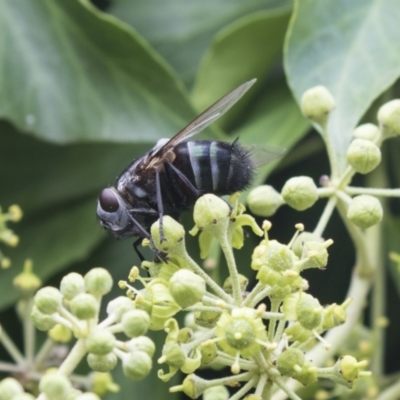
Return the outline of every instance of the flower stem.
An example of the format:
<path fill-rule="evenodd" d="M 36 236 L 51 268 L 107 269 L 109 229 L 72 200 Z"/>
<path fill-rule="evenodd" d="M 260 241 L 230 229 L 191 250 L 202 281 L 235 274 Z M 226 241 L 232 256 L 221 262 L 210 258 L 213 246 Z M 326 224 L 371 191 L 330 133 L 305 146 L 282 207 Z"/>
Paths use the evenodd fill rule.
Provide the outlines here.
<path fill-rule="evenodd" d="M 67 376 L 71 374 L 80 362 L 85 355 L 87 351 L 86 350 L 85 341 L 79 338 L 73 347 L 67 357 L 59 367 L 58 372 Z"/>
<path fill-rule="evenodd" d="M 232 247 L 228 238 L 228 234 L 226 234 L 219 238 L 220 244 L 226 260 L 232 284 L 232 292 L 234 301 L 236 305 L 240 305 L 242 302 L 242 296 L 238 273 L 234 256 Z"/>
<path fill-rule="evenodd" d="M 54 347 L 55 343 L 52 339 L 48 338 L 47 338 L 44 343 L 43 343 L 34 360 L 34 367 L 35 369 L 39 369 L 53 347 Z"/>
<path fill-rule="evenodd" d="M 26 362 L 23 355 L 22 354 L 3 328 L 2 327 L 1 336 L 1 341 L 3 345 L 7 351 L 14 360 L 19 366 L 23 366 L 26 365 Z"/>
<path fill-rule="evenodd" d="M 273 317 L 269 319 L 268 334 L 268 340 L 269 342 L 273 342 L 275 334 L 275 327 L 277 319 Z M 278 312 L 279 307 L 281 303 L 281 300 L 273 299 L 271 299 L 271 312 L 276 313 Z"/>
<path fill-rule="evenodd" d="M 34 357 L 36 337 L 36 331 L 34 327 L 30 316 L 33 304 L 33 298 L 30 298 L 27 302 L 27 304 L 25 308 L 25 312 L 23 316 L 23 323 L 24 345 L 24 351 L 25 355 L 28 365 L 30 365 L 33 363 Z"/>
<path fill-rule="evenodd" d="M 254 298 L 265 286 L 259 282 L 258 281 L 256 285 L 250 293 L 242 303 L 241 306 L 244 307 L 249 306 Z"/>
<path fill-rule="evenodd" d="M 320 218 L 316 227 L 313 233 L 318 236 L 322 238 L 322 235 L 335 207 L 337 203 L 337 197 L 335 196 L 331 196 L 333 197 L 330 197 Z"/>
<path fill-rule="evenodd" d="M 256 376 L 253 376 L 243 387 L 232 396 L 228 399 L 231 400 L 237 400 L 242 399 L 245 394 L 253 388 L 256 382 L 257 378 Z"/>
<path fill-rule="evenodd" d="M 346 193 L 350 195 L 368 194 L 370 195 L 388 197 L 400 197 L 400 190 L 399 188 L 393 189 L 384 188 L 354 187 L 348 186 L 345 190 Z"/>

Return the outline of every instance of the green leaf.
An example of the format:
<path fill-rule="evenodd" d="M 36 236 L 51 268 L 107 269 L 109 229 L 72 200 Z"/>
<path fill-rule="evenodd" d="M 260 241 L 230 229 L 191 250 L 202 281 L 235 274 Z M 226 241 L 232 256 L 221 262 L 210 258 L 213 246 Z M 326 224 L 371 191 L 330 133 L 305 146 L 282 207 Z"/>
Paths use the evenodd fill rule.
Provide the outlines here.
<path fill-rule="evenodd" d="M 256 93 L 261 84 L 270 73 L 273 66 L 279 59 L 282 52 L 284 37 L 289 18 L 288 9 L 280 11 L 267 11 L 255 13 L 242 18 L 227 26 L 215 36 L 211 47 L 204 57 L 197 75 L 192 95 L 193 102 L 198 110 L 206 109 L 212 102 L 221 97 L 240 84 L 253 78 L 257 78 L 258 82 L 249 95 L 245 96 L 235 108 L 236 112 L 228 114 L 223 118 L 224 126 L 230 123 L 240 108 L 243 109 L 253 93 Z"/>
<path fill-rule="evenodd" d="M 1 205 L 7 206 L 15 202 L 22 207 L 25 213 L 32 214 L 63 204 L 79 201 L 88 197 L 97 195 L 101 189 L 114 181 L 116 177 L 129 163 L 149 149 L 150 145 L 138 144 L 82 143 L 65 146 L 53 145 L 19 133 L 8 124 L 0 122 L 0 184 L 2 188 Z"/>
<path fill-rule="evenodd" d="M 226 25 L 245 15 L 261 10 L 270 10 L 290 5 L 293 1 L 289 0 L 205 0 L 201 1 L 175 0 L 164 1 L 156 0 L 141 1 L 137 0 L 118 0 L 111 7 L 111 13 L 137 29 L 172 66 L 186 83 L 190 84 L 195 76 L 198 65 L 203 54 L 210 45 L 214 35 Z"/>
<path fill-rule="evenodd" d="M 240 142 L 250 146 L 253 145 L 257 148 L 264 148 L 267 152 L 266 157 L 268 157 L 268 147 L 274 147 L 288 150 L 296 144 L 307 132 L 310 126 L 309 122 L 303 117 L 285 82 L 280 81 L 266 91 L 260 98 L 249 115 L 245 123 L 238 129 L 234 131 L 233 135 L 240 138 Z M 276 165 L 276 161 L 261 168 L 257 176 L 255 184 L 259 184 L 263 182 L 268 174 Z"/>
<path fill-rule="evenodd" d="M 400 32 L 399 28 L 400 2 L 396 0 L 327 0 L 323 1 L 313 0 L 297 0 L 286 41 L 285 66 L 288 80 L 298 102 L 305 90 L 317 85 L 325 85 L 335 98 L 337 106 L 330 116 L 329 129 L 334 149 L 341 169 L 345 167 L 345 154 L 350 141 L 352 131 L 375 98 L 390 86 L 400 75 Z"/>
<path fill-rule="evenodd" d="M 99 11 L 86 0 L 75 1 L 51 0 L 36 1 L 14 0 L 0 0 L 0 57 L 1 61 L 0 76 L 0 116 L 12 122 L 21 129 L 49 140 L 63 142 L 79 140 L 147 141 L 152 143 L 160 138 L 170 136 L 183 126 L 194 114 L 182 85 L 159 55 L 131 28 L 112 17 Z"/>

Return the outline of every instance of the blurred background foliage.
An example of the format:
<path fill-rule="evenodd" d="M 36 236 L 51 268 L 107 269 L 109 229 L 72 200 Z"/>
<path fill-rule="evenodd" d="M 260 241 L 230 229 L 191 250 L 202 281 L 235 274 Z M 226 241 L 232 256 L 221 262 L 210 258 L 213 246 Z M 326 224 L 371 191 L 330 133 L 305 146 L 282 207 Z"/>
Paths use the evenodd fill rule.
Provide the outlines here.
<path fill-rule="evenodd" d="M 0 306 L 9 326 L 13 325 L 15 316 L 10 309 L 17 296 L 11 284 L 26 258 L 33 258 L 35 271 L 45 281 L 57 284 L 60 277 L 70 270 L 84 271 L 98 264 L 110 269 L 116 281 L 125 278 L 131 266 L 138 263 L 130 241 L 116 242 L 101 231 L 95 216 L 97 195 L 102 188 L 112 183 L 124 167 L 153 146 L 158 139 L 171 136 L 217 99 L 246 80 L 256 77 L 259 81 L 226 116 L 200 137 L 232 140 L 239 136 L 241 142 L 261 146 L 279 146 L 288 149 L 281 161 L 260 171 L 258 181 L 262 183 L 270 173 L 269 182 L 279 190 L 290 176 L 309 175 L 317 182 L 322 175 L 330 173 L 323 142 L 299 111 L 297 102 L 306 89 L 319 84 L 327 86 L 338 103 L 329 125 L 335 151 L 343 165 L 352 130 L 361 121 L 376 122 L 376 106 L 399 95 L 397 80 L 400 75 L 400 2 L 396 0 L 298 0 L 293 3 L 289 0 L 57 0 L 0 0 L 0 205 L 5 208 L 16 202 L 24 211 L 24 219 L 14 228 L 21 240 L 17 249 L 5 249 L 3 253 L 12 259 L 13 268 L 0 272 Z M 308 272 L 312 292 L 324 303 L 342 301 L 346 293 L 354 260 L 353 247 L 339 218 L 335 216 L 324 235 L 335 240 L 327 270 Z M 387 372 L 395 370 L 400 350 L 398 312 L 400 283 L 398 270 L 385 259 L 390 275 L 388 279 L 388 316 L 392 321 L 387 334 Z M 308 230 L 314 229 L 323 208 L 323 201 L 301 214 L 283 206 L 273 218 L 272 235 L 282 241 L 290 241 L 296 222 L 303 222 Z M 118 399 L 131 399 L 134 389 L 135 399 L 164 398 L 168 387 L 154 377 L 139 383 L 128 382 L 117 373 L 116 379 L 123 387 Z M 400 204 L 394 200 L 386 204 L 387 212 L 382 228 L 386 250 L 400 251 Z M 381 185 L 400 186 L 400 141 L 395 139 L 386 146 Z M 248 258 L 256 240 L 251 236 L 243 251 L 237 253 L 242 273 L 251 275 Z M 196 240 L 188 240 L 192 256 L 198 253 Z M 183 217 L 187 228 L 191 228 L 191 216 Z M 365 180 L 357 176 L 356 185 L 362 185 Z M 117 287 L 112 296 L 122 294 Z"/>

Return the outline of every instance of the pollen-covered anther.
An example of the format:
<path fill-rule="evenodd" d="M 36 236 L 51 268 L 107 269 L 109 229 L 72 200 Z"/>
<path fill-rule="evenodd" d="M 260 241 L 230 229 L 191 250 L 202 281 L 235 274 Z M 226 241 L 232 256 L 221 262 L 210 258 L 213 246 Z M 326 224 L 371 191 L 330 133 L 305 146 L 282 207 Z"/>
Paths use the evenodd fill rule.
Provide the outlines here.
<path fill-rule="evenodd" d="M 140 275 L 139 268 L 137 266 L 133 266 L 130 271 L 128 278 L 129 282 L 134 282 Z"/>

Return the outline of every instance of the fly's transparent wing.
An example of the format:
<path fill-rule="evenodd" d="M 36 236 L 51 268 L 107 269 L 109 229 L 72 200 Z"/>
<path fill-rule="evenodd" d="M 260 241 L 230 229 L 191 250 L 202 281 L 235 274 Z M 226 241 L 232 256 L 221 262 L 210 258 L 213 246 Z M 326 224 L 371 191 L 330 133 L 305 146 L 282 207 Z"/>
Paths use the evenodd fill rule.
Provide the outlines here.
<path fill-rule="evenodd" d="M 181 142 L 186 140 L 196 135 L 202 131 L 212 123 L 222 116 L 226 112 L 248 91 L 251 86 L 255 83 L 256 79 L 253 79 L 243 84 L 226 95 L 219 100 L 207 109 L 188 125 L 161 147 L 156 149 L 153 154 L 150 155 L 149 162 L 155 158 L 161 158 L 163 154 Z"/>
<path fill-rule="evenodd" d="M 269 163 L 282 156 L 286 151 L 286 149 L 280 147 L 266 146 L 262 147 L 255 145 L 242 145 L 247 151 L 251 158 L 253 162 L 254 167 L 257 168 L 261 167 Z"/>

